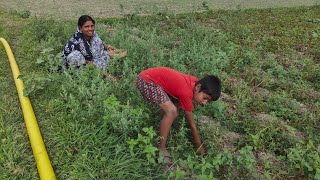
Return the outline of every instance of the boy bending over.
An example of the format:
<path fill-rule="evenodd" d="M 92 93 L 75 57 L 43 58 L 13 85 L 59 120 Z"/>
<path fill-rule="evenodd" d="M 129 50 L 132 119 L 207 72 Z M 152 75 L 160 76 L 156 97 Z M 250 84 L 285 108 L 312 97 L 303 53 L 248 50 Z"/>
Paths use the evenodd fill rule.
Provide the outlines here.
<path fill-rule="evenodd" d="M 207 75 L 200 80 L 193 76 L 185 74 L 169 68 L 163 67 L 158 67 L 156 68 L 152 68 L 142 71 L 136 79 L 136 85 L 143 97 L 145 101 L 151 104 L 158 104 L 164 112 L 163 118 L 160 123 L 160 128 L 159 133 L 160 139 L 159 150 L 163 152 L 164 157 L 170 157 L 170 153 L 166 150 L 166 143 L 169 132 L 173 122 L 177 117 L 179 113 L 176 105 L 180 106 L 184 110 L 186 118 L 189 124 L 194 139 L 197 152 L 201 155 L 205 154 L 205 149 L 203 147 L 194 122 L 192 111 L 195 105 L 200 105 L 202 106 L 209 102 L 217 100 L 220 96 L 221 92 L 221 81 L 215 76 L 211 75 Z M 171 99 L 177 99 L 180 103 L 175 105 Z"/>

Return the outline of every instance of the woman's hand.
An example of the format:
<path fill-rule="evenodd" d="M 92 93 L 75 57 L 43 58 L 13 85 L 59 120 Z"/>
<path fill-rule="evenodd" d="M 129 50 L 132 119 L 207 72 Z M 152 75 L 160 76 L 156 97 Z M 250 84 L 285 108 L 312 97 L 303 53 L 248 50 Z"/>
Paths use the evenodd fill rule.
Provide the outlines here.
<path fill-rule="evenodd" d="M 92 60 L 86 60 L 86 64 L 92 64 Z"/>
<path fill-rule="evenodd" d="M 112 46 L 110 45 L 106 45 L 105 43 L 104 48 L 105 50 L 109 52 L 111 51 L 111 52 L 115 50 L 116 49 Z"/>

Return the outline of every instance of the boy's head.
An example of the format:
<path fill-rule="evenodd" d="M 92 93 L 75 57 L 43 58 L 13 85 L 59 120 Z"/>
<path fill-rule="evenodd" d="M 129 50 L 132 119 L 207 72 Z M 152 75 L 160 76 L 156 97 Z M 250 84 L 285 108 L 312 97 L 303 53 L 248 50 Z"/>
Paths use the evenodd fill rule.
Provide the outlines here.
<path fill-rule="evenodd" d="M 215 101 L 220 97 L 221 93 L 221 82 L 219 78 L 213 75 L 207 75 L 204 77 L 195 84 L 193 99 L 195 102 L 196 103 L 200 105 L 204 105 L 208 102 L 211 101 Z"/>

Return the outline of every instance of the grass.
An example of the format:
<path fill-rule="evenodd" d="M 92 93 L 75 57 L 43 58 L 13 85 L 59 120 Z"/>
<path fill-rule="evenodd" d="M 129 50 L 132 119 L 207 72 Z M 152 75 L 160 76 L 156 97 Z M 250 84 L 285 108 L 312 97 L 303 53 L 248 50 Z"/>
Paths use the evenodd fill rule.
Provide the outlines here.
<path fill-rule="evenodd" d="M 75 21 L 56 19 L 26 17 L 18 13 L 0 12 L 0 34 L 7 39 L 12 46 L 26 86 L 25 92 L 31 99 L 45 142 L 53 166 L 58 179 L 203 179 L 224 178 L 235 179 L 310 178 L 319 179 L 319 119 L 320 115 L 319 68 L 319 45 L 320 22 L 319 6 L 307 7 L 272 9 L 256 9 L 225 11 L 209 11 L 184 14 L 163 13 L 144 17 L 133 14 L 124 18 L 97 18 L 97 32 L 104 41 L 116 47 L 127 49 L 129 54 L 126 58 L 111 62 L 107 71 L 119 77 L 121 81 L 117 83 L 101 78 L 102 73 L 90 67 L 80 70 L 56 71 L 61 61 L 59 53 L 75 29 Z M 142 70 L 154 66 L 167 66 L 200 77 L 206 74 L 217 74 L 222 80 L 224 93 L 220 100 L 205 107 L 195 109 L 195 116 L 204 145 L 207 149 L 207 155 L 199 158 L 193 149 L 185 119 L 181 115 L 174 125 L 167 145 L 178 168 L 174 171 L 164 171 L 164 162 L 155 156 L 153 147 L 157 145 L 158 137 L 152 136 L 157 130 L 161 114 L 156 107 L 150 107 L 144 103 L 134 85 L 135 76 Z M 1 60 L 0 89 L 3 95 L 0 101 L 0 139 L 2 143 L 0 152 L 0 179 L 37 179 L 38 176 L 24 127 L 21 113 L 7 62 Z M 11 31 L 9 27 L 19 27 L 20 31 Z M 0 55 L 5 58 L 5 53 L 1 49 Z M 6 21 L 9 17 L 13 21 Z"/>

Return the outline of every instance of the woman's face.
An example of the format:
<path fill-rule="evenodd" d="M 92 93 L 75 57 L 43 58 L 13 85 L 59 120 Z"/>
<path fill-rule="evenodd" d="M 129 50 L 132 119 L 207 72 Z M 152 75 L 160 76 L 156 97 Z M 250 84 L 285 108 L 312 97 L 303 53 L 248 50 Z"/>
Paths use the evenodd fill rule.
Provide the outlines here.
<path fill-rule="evenodd" d="M 80 27 L 80 30 L 86 38 L 91 38 L 93 35 L 95 28 L 95 26 L 92 21 L 87 21 L 83 24 L 84 25 Z"/>

